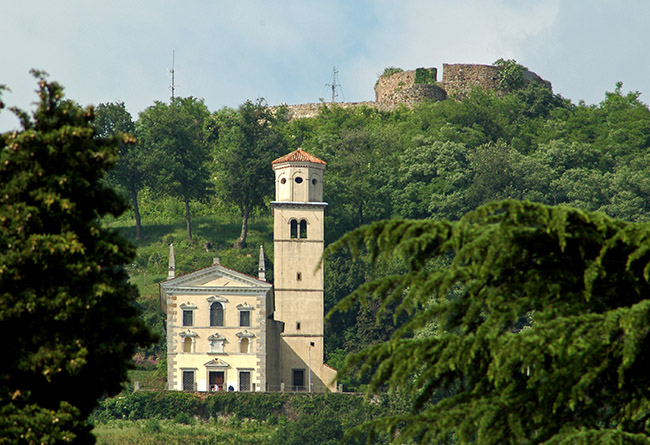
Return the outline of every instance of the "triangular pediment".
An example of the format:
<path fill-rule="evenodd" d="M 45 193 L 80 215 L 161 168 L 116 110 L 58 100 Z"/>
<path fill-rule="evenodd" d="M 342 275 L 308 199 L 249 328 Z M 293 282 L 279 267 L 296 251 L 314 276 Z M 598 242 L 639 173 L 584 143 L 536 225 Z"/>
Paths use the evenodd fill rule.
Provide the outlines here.
<path fill-rule="evenodd" d="M 214 265 L 162 282 L 161 287 L 168 291 L 179 291 L 185 289 L 191 289 L 195 291 L 213 291 L 226 290 L 235 291 L 235 290 L 264 292 L 271 288 L 271 284 L 253 277 L 220 265 Z"/>
<path fill-rule="evenodd" d="M 204 366 L 209 367 L 217 367 L 226 368 L 231 366 L 226 362 L 218 358 L 215 358 L 205 363 Z"/>

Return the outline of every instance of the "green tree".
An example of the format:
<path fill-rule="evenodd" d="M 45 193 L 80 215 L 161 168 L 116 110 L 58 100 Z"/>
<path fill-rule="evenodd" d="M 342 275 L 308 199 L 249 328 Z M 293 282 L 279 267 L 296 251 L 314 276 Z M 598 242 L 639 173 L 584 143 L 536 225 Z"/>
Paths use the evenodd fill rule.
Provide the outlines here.
<path fill-rule="evenodd" d="M 138 201 L 138 193 L 144 187 L 146 172 L 141 146 L 131 143 L 125 143 L 121 142 L 118 149 L 119 157 L 114 169 L 110 170 L 108 174 L 108 182 L 111 186 L 121 189 L 130 201 L 133 209 L 136 226 L 136 240 L 143 240 L 142 227 Z M 135 131 L 135 126 L 132 119 L 123 102 L 100 104 L 95 108 L 95 125 L 98 137 L 106 138 L 117 135 L 133 135 Z"/>
<path fill-rule="evenodd" d="M 393 176 L 397 166 L 398 153 L 401 143 L 393 125 L 388 121 L 388 115 L 366 107 L 355 109 L 343 109 L 338 106 L 323 106 L 317 119 L 316 128 L 303 140 L 303 148 L 328 162 L 328 169 L 324 180 L 327 184 L 324 190 L 324 199 L 329 205 L 326 220 L 327 229 L 326 243 L 339 237 L 348 231 L 375 220 L 391 216 L 391 208 L 389 179 Z"/>
<path fill-rule="evenodd" d="M 247 101 L 236 110 L 225 109 L 212 115 L 206 124 L 206 133 L 212 147 L 217 194 L 225 201 L 238 205 L 242 219 L 241 233 L 235 244 L 236 249 L 245 247 L 248 230 L 248 223 L 251 212 L 256 208 L 264 206 L 265 200 L 274 193 L 274 174 L 270 167 L 273 160 L 287 153 L 287 144 L 282 129 L 286 120 L 283 109 L 272 110 L 267 107 L 263 99 L 259 99 L 255 102 Z"/>
<path fill-rule="evenodd" d="M 525 79 L 524 74 L 527 68 L 519 64 L 513 59 L 505 59 L 501 58 L 494 62 L 494 65 L 499 67 L 498 75 L 499 81 L 499 87 L 505 91 L 513 91 L 522 88 L 525 84 Z"/>
<path fill-rule="evenodd" d="M 192 97 L 186 98 L 174 98 L 169 105 L 159 101 L 140 113 L 136 128 L 136 134 L 146 153 L 147 161 L 146 166 L 152 178 L 151 185 L 155 192 L 172 196 L 182 200 L 185 207 L 185 216 L 188 240 L 192 240 L 190 201 L 204 199 L 211 191 L 208 168 L 209 154 L 203 135 L 204 120 L 209 116 L 209 112 L 203 101 Z"/>
<path fill-rule="evenodd" d="M 347 365 L 374 372 L 369 388 L 371 393 L 384 385 L 413 397 L 412 412 L 369 422 L 365 427 L 399 434 L 399 442 L 441 443 L 455 441 L 488 444 L 521 443 L 650 443 L 650 376 L 647 372 L 650 347 L 650 226 L 611 219 L 603 214 L 518 201 L 505 201 L 484 205 L 455 222 L 439 221 L 393 220 L 374 223 L 350 233 L 328 248 L 328 253 L 345 247 L 358 254 L 365 247 L 376 260 L 399 255 L 409 266 L 404 274 L 393 274 L 363 285 L 338 305 L 340 309 L 374 297 L 385 307 L 395 304 L 412 316 L 387 342 L 373 346 L 347 359 Z M 422 336 L 432 320 L 438 323 L 436 335 Z M 431 262 L 441 257 L 450 263 L 445 267 L 433 267 Z"/>
<path fill-rule="evenodd" d="M 101 228 L 100 218 L 108 214 L 119 216 L 127 206 L 113 190 L 103 185 L 103 175 L 115 164 L 118 142 L 129 142 L 128 136 L 105 138 L 95 137 L 92 109 L 83 110 L 73 102 L 65 99 L 61 85 L 46 81 L 44 73 L 34 72 L 39 82 L 40 103 L 32 116 L 17 109 L 23 130 L 0 135 L 0 334 L 6 343 L 0 371 L 0 441 L 8 443 L 57 443 L 71 441 L 92 444 L 91 426 L 85 421 L 101 396 L 116 394 L 127 376 L 128 363 L 137 345 L 146 346 L 152 342 L 152 335 L 140 319 L 133 303 L 137 293 L 122 266 L 133 259 L 135 250 L 115 232 Z"/>

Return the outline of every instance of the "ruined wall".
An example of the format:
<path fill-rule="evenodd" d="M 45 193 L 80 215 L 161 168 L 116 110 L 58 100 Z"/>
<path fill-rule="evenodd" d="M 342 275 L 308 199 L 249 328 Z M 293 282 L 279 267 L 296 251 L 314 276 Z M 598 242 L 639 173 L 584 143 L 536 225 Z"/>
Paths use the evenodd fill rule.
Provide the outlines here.
<path fill-rule="evenodd" d="M 376 102 L 366 101 L 368 102 L 338 102 L 334 104 L 324 102 L 303 104 L 291 105 L 285 105 L 288 111 L 288 116 L 289 120 L 316 117 L 323 106 L 335 106 L 346 109 L 351 108 L 359 107 L 364 105 L 372 108 L 381 109 Z M 270 107 L 273 109 L 278 107 Z"/>
<path fill-rule="evenodd" d="M 440 86 L 444 88 L 449 96 L 461 96 L 467 93 L 473 88 L 477 86 L 487 90 L 495 90 L 500 96 L 507 93 L 499 87 L 499 67 L 491 65 L 469 64 L 443 64 L 443 78 Z M 551 83 L 544 80 L 536 74 L 528 70 L 524 70 L 524 83 L 539 82 L 551 89 Z"/>
<path fill-rule="evenodd" d="M 413 105 L 424 100 L 442 101 L 447 99 L 447 95 L 446 91 L 437 85 L 415 84 L 408 88 L 395 90 L 392 95 L 388 97 L 386 101 L 381 103 L 387 106 L 391 106 L 394 108 L 401 104 L 409 105 Z"/>
<path fill-rule="evenodd" d="M 376 102 L 388 108 L 393 108 L 401 104 L 412 105 L 426 99 L 437 101 L 447 99 L 447 93 L 440 86 L 432 84 L 416 84 L 416 70 L 411 70 L 380 77 L 375 86 L 375 92 Z M 434 80 L 436 80 L 437 70 L 434 68 L 427 69 L 432 72 Z"/>
<path fill-rule="evenodd" d="M 490 65 L 464 64 L 443 64 L 443 78 L 441 84 L 449 96 L 460 95 L 467 93 L 475 86 L 479 86 L 485 89 L 499 90 L 498 67 Z"/>
<path fill-rule="evenodd" d="M 415 71 L 403 71 L 391 75 L 385 76 L 384 75 L 379 78 L 375 86 L 375 101 L 382 103 L 391 102 L 395 91 L 410 87 L 414 85 L 415 75 Z"/>
<path fill-rule="evenodd" d="M 418 70 L 403 71 L 388 75 L 382 75 L 378 80 L 375 86 L 375 102 L 340 102 L 333 105 L 343 109 L 365 106 L 382 111 L 391 111 L 402 105 L 411 106 L 426 99 L 436 101 L 441 101 L 453 96 L 461 97 L 469 92 L 474 87 L 479 87 L 496 91 L 500 95 L 505 95 L 506 91 L 499 89 L 499 67 L 491 65 L 469 64 L 443 64 L 443 77 L 441 82 L 437 82 L 437 68 L 418 68 Z M 287 106 L 289 119 L 311 118 L 317 116 L 322 106 L 334 104 L 320 102 Z M 525 83 L 538 82 L 551 89 L 551 84 L 543 79 L 533 72 L 526 70 L 524 74 Z M 415 83 L 418 71 L 429 75 L 429 81 L 435 81 L 435 84 L 425 83 Z M 420 82 L 423 77 L 417 77 Z"/>

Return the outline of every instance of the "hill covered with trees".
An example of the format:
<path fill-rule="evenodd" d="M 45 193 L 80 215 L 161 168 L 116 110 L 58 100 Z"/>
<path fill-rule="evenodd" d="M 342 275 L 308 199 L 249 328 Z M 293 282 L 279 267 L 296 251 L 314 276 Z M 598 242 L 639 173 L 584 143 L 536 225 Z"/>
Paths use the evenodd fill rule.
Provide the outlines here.
<path fill-rule="evenodd" d="M 259 243 L 265 246 L 271 269 L 267 275 L 272 280 L 272 229 L 268 206 L 274 192 L 270 160 L 299 147 L 328 162 L 324 192 L 328 206 L 326 234 L 328 244 L 361 225 L 388 218 L 418 218 L 454 221 L 484 203 L 505 199 L 528 200 L 549 205 L 566 204 L 588 211 L 601 211 L 610 216 L 637 223 L 649 220 L 650 180 L 647 174 L 650 161 L 650 111 L 637 92 L 624 92 L 620 83 L 597 105 L 575 104 L 536 82 L 503 95 L 477 88 L 460 98 L 437 102 L 426 102 L 388 112 L 362 107 L 352 109 L 323 104 L 318 117 L 288 120 L 281 107 L 271 114 L 263 100 L 249 101 L 237 109 L 226 108 L 209 113 L 197 98 L 176 99 L 170 104 L 156 103 L 132 122 L 121 104 L 101 104 L 97 109 L 97 122 L 103 132 L 133 130 L 140 143 L 124 148 L 124 153 L 108 181 L 134 202 L 130 219 L 106 220 L 107 224 L 121 228 L 139 245 L 138 256 L 130 268 L 133 282 L 140 287 L 148 321 L 162 328 L 162 316 L 157 310 L 157 282 L 165 278 L 168 243 L 175 241 L 178 270 L 187 272 L 209 264 L 216 255 L 227 266 L 254 274 Z M 335 368 L 346 354 L 389 338 L 394 324 L 390 313 L 376 320 L 376 308 L 357 308 L 331 316 L 326 329 L 326 356 Z M 362 259 L 353 261 L 349 255 L 341 253 L 326 258 L 326 311 L 375 274 Z M 383 265 L 386 271 L 400 270 L 403 266 L 396 261 Z M 358 388 L 358 382 L 342 379 L 349 388 Z M 112 114 L 123 116 L 122 125 Z M 179 124 L 167 125 L 165 118 Z"/>

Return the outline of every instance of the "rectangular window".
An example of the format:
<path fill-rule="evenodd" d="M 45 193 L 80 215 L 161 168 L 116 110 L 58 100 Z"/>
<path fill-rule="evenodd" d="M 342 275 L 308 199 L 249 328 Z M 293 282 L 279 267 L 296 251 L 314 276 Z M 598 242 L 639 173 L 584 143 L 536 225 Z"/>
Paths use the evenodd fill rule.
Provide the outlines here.
<path fill-rule="evenodd" d="M 194 385 L 194 371 L 183 371 L 182 378 L 183 391 L 193 391 L 195 390 Z"/>
<path fill-rule="evenodd" d="M 292 391 L 306 391 L 304 375 L 305 376 L 305 369 L 292 369 Z"/>
<path fill-rule="evenodd" d="M 250 325 L 250 311 L 240 311 L 240 326 L 243 327 L 249 327 Z"/>
<path fill-rule="evenodd" d="M 193 326 L 193 311 L 191 310 L 183 310 L 183 326 Z"/>
<path fill-rule="evenodd" d="M 239 376 L 239 390 L 242 391 L 250 391 L 251 385 L 251 373 L 248 371 L 240 371 Z"/>

